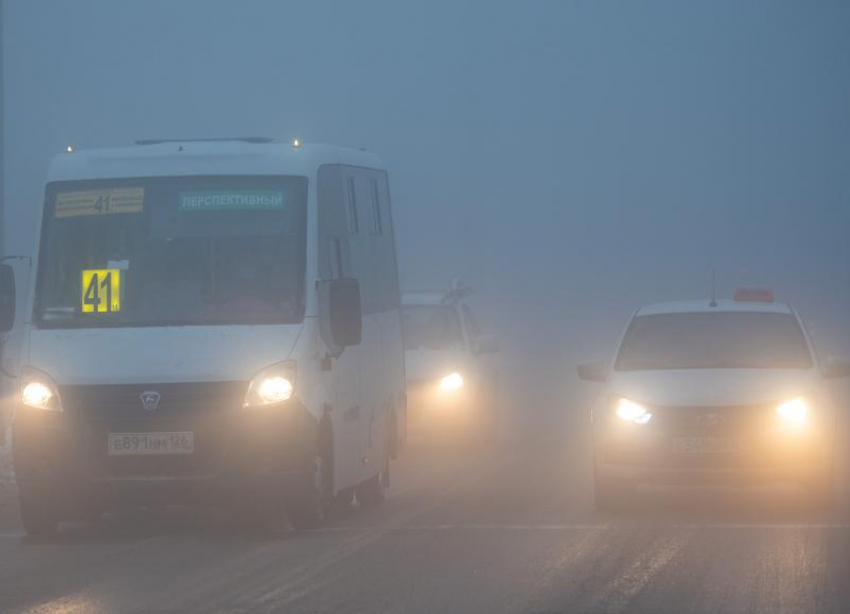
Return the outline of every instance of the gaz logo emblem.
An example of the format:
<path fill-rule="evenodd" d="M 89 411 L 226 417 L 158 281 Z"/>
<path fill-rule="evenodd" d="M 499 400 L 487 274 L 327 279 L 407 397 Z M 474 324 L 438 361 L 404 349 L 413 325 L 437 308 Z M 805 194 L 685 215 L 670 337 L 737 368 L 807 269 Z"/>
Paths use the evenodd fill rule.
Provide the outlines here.
<path fill-rule="evenodd" d="M 151 412 L 155 411 L 158 407 L 161 397 L 159 393 L 155 391 L 145 391 L 139 396 L 145 411 Z"/>
<path fill-rule="evenodd" d="M 706 413 L 700 415 L 696 418 L 696 422 L 701 426 L 710 427 L 717 427 L 723 425 L 727 419 L 722 414 L 712 413 Z"/>

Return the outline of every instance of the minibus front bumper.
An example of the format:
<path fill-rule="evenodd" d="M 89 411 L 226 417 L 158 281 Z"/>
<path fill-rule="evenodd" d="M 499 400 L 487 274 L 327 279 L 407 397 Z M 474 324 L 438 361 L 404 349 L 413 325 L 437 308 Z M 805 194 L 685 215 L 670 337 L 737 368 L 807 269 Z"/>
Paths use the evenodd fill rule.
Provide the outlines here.
<path fill-rule="evenodd" d="M 165 408 L 154 417 L 126 411 L 105 412 L 75 403 L 58 413 L 18 407 L 13 424 L 15 474 L 19 489 L 69 511 L 149 504 L 202 504 L 236 506 L 253 504 L 260 498 L 279 494 L 307 471 L 315 448 L 317 429 L 316 420 L 295 400 L 260 410 L 246 410 L 235 396 L 223 395 L 202 407 L 188 403 L 168 413 Z M 172 454 L 112 455 L 108 446 L 109 433 L 154 433 L 159 432 L 191 432 L 195 443 L 191 453 Z"/>

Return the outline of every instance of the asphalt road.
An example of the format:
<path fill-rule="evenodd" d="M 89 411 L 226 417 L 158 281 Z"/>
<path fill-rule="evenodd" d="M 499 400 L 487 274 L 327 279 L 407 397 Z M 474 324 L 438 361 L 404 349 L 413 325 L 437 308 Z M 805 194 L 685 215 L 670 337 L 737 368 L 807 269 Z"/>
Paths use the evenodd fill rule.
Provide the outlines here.
<path fill-rule="evenodd" d="M 793 486 L 752 489 L 641 490 L 627 514 L 596 513 L 591 502 L 588 424 L 578 412 L 546 429 L 547 435 L 529 435 L 492 457 L 416 447 L 394 466 L 394 486 L 387 501 L 377 510 L 356 510 L 321 529 L 270 541 L 248 530 L 233 514 L 203 510 L 168 510 L 109 516 L 95 526 L 67 526 L 60 536 L 45 543 L 28 540 L 9 514 L 0 525 L 0 611 L 68 614 L 302 612 L 486 613 L 633 612 L 637 613 L 728 612 L 767 613 L 850 612 L 850 499 L 848 416 L 842 422 L 838 506 L 830 512 L 813 512 Z"/>

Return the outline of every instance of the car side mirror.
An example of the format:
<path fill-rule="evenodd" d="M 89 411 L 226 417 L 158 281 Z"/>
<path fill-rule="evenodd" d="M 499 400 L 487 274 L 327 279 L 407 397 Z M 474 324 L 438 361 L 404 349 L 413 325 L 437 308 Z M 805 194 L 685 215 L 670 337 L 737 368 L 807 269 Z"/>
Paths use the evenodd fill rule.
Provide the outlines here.
<path fill-rule="evenodd" d="M 10 265 L 0 265 L 0 332 L 10 332 L 14 326 L 16 306 L 16 294 L 14 270 Z"/>
<path fill-rule="evenodd" d="M 319 305 L 320 332 L 326 344 L 330 348 L 333 355 L 339 356 L 344 348 L 360 344 L 362 337 L 362 308 L 360 288 L 358 280 L 346 278 L 317 281 L 317 290 Z"/>
<path fill-rule="evenodd" d="M 593 382 L 603 382 L 607 380 L 608 374 L 608 370 L 606 364 L 602 361 L 594 361 L 578 365 L 577 370 L 578 377 L 582 380 Z"/>
<path fill-rule="evenodd" d="M 497 340 L 493 336 L 484 334 L 475 339 L 473 346 L 473 350 L 475 354 L 490 354 L 498 352 L 500 348 Z"/>
<path fill-rule="evenodd" d="M 837 379 L 850 377 L 850 360 L 838 357 L 829 357 L 822 369 L 823 376 L 828 379 Z"/>

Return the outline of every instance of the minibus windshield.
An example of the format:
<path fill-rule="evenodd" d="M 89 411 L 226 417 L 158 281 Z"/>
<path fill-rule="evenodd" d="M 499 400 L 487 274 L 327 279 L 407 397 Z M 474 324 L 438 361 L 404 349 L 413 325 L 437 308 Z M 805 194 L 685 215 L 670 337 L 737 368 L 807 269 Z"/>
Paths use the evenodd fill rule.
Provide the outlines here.
<path fill-rule="evenodd" d="M 186 325 L 295 323 L 303 318 L 304 309 L 306 177 L 203 176 L 65 182 L 48 185 L 35 304 L 35 324 L 41 328 L 76 328 Z"/>

